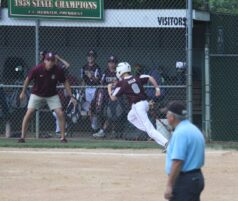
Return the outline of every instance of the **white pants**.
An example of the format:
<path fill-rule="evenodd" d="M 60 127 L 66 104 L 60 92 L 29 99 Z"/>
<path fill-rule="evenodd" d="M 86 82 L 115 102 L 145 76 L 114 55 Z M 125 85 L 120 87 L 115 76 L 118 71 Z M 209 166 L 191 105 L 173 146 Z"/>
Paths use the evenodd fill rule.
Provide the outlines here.
<path fill-rule="evenodd" d="M 91 103 L 95 95 L 96 89 L 95 87 L 89 87 L 85 89 L 85 98 L 87 102 Z"/>
<path fill-rule="evenodd" d="M 135 104 L 132 104 L 132 107 L 128 114 L 127 118 L 129 122 L 131 122 L 134 126 L 143 131 L 147 132 L 147 134 L 159 144 L 163 146 L 165 146 L 165 145 L 168 141 L 160 132 L 156 130 L 151 122 L 148 117 L 147 113 L 149 109 L 149 106 L 148 101 L 141 101 Z"/>
<path fill-rule="evenodd" d="M 52 113 L 55 119 L 55 126 L 56 126 L 55 130 L 56 134 L 58 132 L 60 132 L 60 127 L 58 118 L 55 112 Z"/>
<path fill-rule="evenodd" d="M 86 103 L 88 103 L 84 105 L 84 109 L 87 113 L 89 111 L 90 105 L 95 95 L 96 89 L 95 87 L 89 87 L 85 89 L 85 95 Z"/>

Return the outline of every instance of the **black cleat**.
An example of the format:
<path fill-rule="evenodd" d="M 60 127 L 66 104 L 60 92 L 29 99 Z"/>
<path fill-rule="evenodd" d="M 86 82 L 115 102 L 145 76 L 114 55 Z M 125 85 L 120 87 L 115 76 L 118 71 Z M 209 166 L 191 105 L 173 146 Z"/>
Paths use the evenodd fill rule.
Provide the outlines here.
<path fill-rule="evenodd" d="M 65 138 L 61 138 L 60 141 L 62 143 L 67 143 L 69 141 Z"/>
<path fill-rule="evenodd" d="M 24 138 L 20 138 L 20 140 L 19 138 L 17 142 L 20 143 L 25 143 L 25 139 Z"/>

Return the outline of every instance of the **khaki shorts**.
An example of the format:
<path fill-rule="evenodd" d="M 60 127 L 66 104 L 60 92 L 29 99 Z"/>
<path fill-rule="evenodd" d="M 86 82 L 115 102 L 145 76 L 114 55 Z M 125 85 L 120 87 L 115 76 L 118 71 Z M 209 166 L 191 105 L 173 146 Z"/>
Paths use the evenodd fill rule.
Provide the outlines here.
<path fill-rule="evenodd" d="M 58 95 L 56 95 L 49 97 L 41 97 L 34 94 L 31 94 L 28 104 L 28 108 L 30 108 L 39 109 L 44 101 L 45 102 L 46 102 L 50 109 L 50 110 L 59 109 L 57 108 L 62 108 L 62 106 Z"/>

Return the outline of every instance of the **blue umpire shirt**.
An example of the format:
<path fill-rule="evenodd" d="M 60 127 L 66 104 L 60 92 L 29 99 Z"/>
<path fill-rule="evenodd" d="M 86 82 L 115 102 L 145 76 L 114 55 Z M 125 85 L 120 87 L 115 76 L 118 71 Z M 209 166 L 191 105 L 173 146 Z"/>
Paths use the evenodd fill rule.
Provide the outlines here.
<path fill-rule="evenodd" d="M 166 164 L 166 172 L 169 176 L 171 169 L 173 160 L 182 160 L 183 164 L 181 170 L 182 172 L 186 172 L 192 170 L 201 168 L 204 164 L 205 152 L 205 140 L 203 135 L 199 129 L 188 120 L 182 120 L 176 127 L 173 133 L 171 138 L 167 149 Z"/>

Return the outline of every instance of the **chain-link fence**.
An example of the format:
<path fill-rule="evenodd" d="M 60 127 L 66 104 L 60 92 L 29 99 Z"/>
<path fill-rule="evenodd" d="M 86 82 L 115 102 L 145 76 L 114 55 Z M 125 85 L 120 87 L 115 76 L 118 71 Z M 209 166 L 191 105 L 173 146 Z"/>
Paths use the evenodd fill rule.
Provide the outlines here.
<path fill-rule="evenodd" d="M 238 110 L 237 103 L 237 81 L 238 47 L 238 38 L 237 34 L 238 28 L 238 16 L 229 14 L 213 13 L 211 16 L 211 20 L 210 55 L 211 95 L 211 106 L 210 104 L 211 112 L 211 119 L 209 119 L 211 126 L 211 132 L 210 139 L 217 141 L 238 141 L 237 132 L 238 119 L 237 114 Z"/>
<path fill-rule="evenodd" d="M 1 92 L 1 118 L 5 121 L 1 121 L 1 135 L 5 135 L 5 127 L 11 126 L 11 133 L 6 135 L 13 137 L 19 137 L 21 133 L 21 123 L 26 110 L 26 104 L 19 105 L 19 93 L 28 71 L 40 62 L 40 51 L 45 50 L 55 52 L 62 59 L 69 63 L 68 76 L 75 94 L 79 98 L 80 112 L 78 121 L 74 122 L 66 114 L 67 128 L 67 135 L 74 137 L 90 137 L 103 128 L 108 138 L 138 139 L 148 139 L 147 135 L 134 128 L 127 120 L 127 115 L 129 108 L 127 101 L 122 98 L 119 103 L 113 104 L 109 103 L 104 107 L 100 108 L 95 117 L 90 116 L 90 112 L 87 108 L 89 104 L 85 99 L 85 92 L 90 86 L 86 86 L 82 71 L 83 67 L 88 61 L 88 52 L 91 48 L 96 52 L 95 63 L 100 67 L 102 75 L 107 69 L 109 56 L 115 56 L 120 61 L 131 63 L 133 74 L 149 74 L 155 77 L 161 88 L 161 98 L 155 98 L 153 88 L 146 89 L 150 100 L 154 100 L 155 104 L 148 114 L 156 127 L 156 119 L 166 118 L 158 111 L 171 100 L 186 100 L 186 53 L 187 49 L 186 36 L 186 1 L 122 1 L 114 2 L 105 0 L 105 20 L 101 22 L 30 20 L 9 18 L 7 9 L 2 9 L 2 24 L 0 28 L 0 62 L 2 79 Z M 38 131 L 40 137 L 57 137 L 57 126 L 55 117 L 47 106 L 43 106 L 32 118 L 28 131 L 28 137 L 34 137 Z M 60 96 L 66 112 L 69 99 L 64 95 L 63 89 L 59 89 Z M 99 84 L 95 84 L 96 88 L 106 87 Z M 96 118 L 97 124 L 93 124 Z"/>

